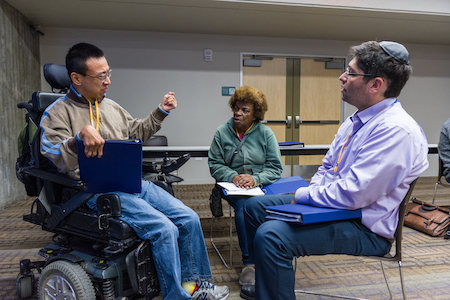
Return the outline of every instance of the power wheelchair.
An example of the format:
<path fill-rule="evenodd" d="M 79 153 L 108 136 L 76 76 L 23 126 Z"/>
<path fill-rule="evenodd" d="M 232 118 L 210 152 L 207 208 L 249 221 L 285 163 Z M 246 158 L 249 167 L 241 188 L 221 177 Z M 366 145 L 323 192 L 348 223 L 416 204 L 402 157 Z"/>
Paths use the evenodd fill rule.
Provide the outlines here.
<path fill-rule="evenodd" d="M 157 296 L 160 290 L 152 255 L 150 243 L 139 238 L 130 226 L 120 220 L 121 208 L 119 196 L 112 194 L 101 195 L 97 201 L 98 211 L 91 210 L 83 203 L 72 210 L 65 211 L 70 203 L 84 191 L 85 185 L 83 181 L 73 179 L 56 171 L 50 162 L 40 154 L 40 128 L 37 127 L 37 138 L 30 142 L 31 162 L 29 166 L 17 168 L 18 177 L 28 176 L 36 179 L 37 193 L 43 191 L 33 203 L 30 214 L 23 216 L 23 220 L 40 226 L 45 230 L 54 233 L 53 242 L 38 252 L 44 260 L 32 262 L 28 259 L 20 261 L 20 271 L 16 280 L 17 297 L 24 299 L 31 297 L 37 290 L 39 299 L 70 299 L 89 300 L 99 299 L 103 300 L 118 299 L 151 299 Z M 28 109 L 27 117 L 33 118 L 33 123 L 38 125 L 44 110 L 57 99 L 64 95 L 71 83 L 64 65 L 46 64 L 44 68 L 44 76 L 52 88 L 52 93 L 36 92 L 28 103 L 19 103 L 17 107 Z M 155 162 L 143 164 L 144 176 L 173 194 L 172 183 L 184 180 L 169 173 L 180 168 L 191 156 L 186 154 L 171 162 L 167 156 L 159 168 Z M 40 274 L 36 287 L 34 269 Z M 55 93 L 53 89 L 60 89 L 59 93 Z"/>

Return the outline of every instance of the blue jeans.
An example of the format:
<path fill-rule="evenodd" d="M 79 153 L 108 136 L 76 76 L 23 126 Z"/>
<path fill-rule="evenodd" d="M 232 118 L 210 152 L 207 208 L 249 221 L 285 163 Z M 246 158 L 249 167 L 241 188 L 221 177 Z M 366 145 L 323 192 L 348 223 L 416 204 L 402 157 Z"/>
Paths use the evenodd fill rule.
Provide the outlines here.
<path fill-rule="evenodd" d="M 315 255 L 338 254 L 345 254 L 361 256 L 376 255 L 384 255 L 390 251 L 391 243 L 386 239 L 372 232 L 358 220 L 349 220 L 303 225 L 275 220 L 265 221 L 266 212 L 263 206 L 286 204 L 290 204 L 294 195 L 277 195 L 273 196 L 252 197 L 248 200 L 244 208 L 244 212 L 249 250 L 249 261 L 256 264 L 256 300 L 274 300 L 278 299 L 289 300 L 295 300 L 295 274 L 292 264 L 293 257 Z"/>
<path fill-rule="evenodd" d="M 244 218 L 244 209 L 243 209 L 247 199 L 250 197 L 232 196 L 223 196 L 223 198 L 227 200 L 234 209 L 235 213 L 235 225 L 238 237 L 239 244 L 242 254 L 242 258 L 244 265 L 248 263 L 248 250 L 246 232 Z"/>
<path fill-rule="evenodd" d="M 196 280 L 208 280 L 212 277 L 209 260 L 199 217 L 195 212 L 161 188 L 150 182 L 142 181 L 142 190 L 140 194 L 131 194 L 120 192 L 115 193 L 120 197 L 122 208 L 122 215 L 121 219 L 132 227 L 140 238 L 150 241 L 154 260 L 161 289 L 164 299 L 191 299 L 190 295 L 181 287 L 181 283 Z M 90 208 L 96 209 L 96 199 L 102 194 L 97 194 L 87 203 Z"/>

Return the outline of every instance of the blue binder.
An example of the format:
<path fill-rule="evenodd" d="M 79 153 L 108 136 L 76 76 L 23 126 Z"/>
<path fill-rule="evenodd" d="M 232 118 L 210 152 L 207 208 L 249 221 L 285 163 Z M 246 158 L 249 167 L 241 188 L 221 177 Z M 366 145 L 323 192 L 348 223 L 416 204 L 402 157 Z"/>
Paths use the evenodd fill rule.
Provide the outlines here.
<path fill-rule="evenodd" d="M 102 158 L 94 157 L 87 158 L 84 152 L 84 146 L 81 141 L 77 141 L 78 160 L 80 172 L 80 177 L 85 183 L 87 187 L 87 192 L 92 193 L 124 192 L 131 193 L 141 193 L 142 165 L 142 141 L 139 139 L 131 139 L 129 140 L 110 140 L 106 141 L 103 150 L 103 154 Z"/>
<path fill-rule="evenodd" d="M 361 209 L 353 210 L 330 208 L 317 207 L 303 204 L 287 204 L 283 205 L 269 206 L 265 207 L 267 214 L 266 219 L 273 220 L 280 220 L 288 222 L 293 222 L 303 224 L 308 224 L 333 221 L 360 218 L 362 217 Z"/>
<path fill-rule="evenodd" d="M 304 147 L 304 143 L 300 142 L 292 141 L 288 141 L 284 142 L 278 142 L 279 146 L 289 146 Z"/>
<path fill-rule="evenodd" d="M 295 193 L 296 190 L 301 187 L 305 187 L 309 186 L 309 183 L 301 177 L 299 176 L 291 176 L 293 177 L 289 177 L 281 178 L 269 185 L 267 185 L 262 188 L 263 192 L 267 195 L 274 195 L 291 193 Z"/>

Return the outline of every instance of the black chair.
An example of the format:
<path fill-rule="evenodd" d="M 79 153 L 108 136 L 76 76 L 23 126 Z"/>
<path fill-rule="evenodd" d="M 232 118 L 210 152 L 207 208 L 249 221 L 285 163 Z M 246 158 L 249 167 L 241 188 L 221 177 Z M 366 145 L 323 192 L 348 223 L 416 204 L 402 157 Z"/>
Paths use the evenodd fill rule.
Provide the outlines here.
<path fill-rule="evenodd" d="M 434 204 L 436 198 L 437 192 L 437 188 L 439 185 L 443 187 L 450 187 L 450 183 L 449 185 L 446 181 L 444 182 L 441 181 L 441 180 L 444 175 L 444 167 L 443 162 L 440 156 L 438 154 L 438 173 L 437 180 L 435 184 L 434 196 L 433 197 L 432 203 Z"/>
<path fill-rule="evenodd" d="M 416 178 L 411 184 L 409 189 L 407 193 L 401 203 L 399 209 L 399 216 L 396 230 L 395 235 L 395 253 L 393 254 L 389 253 L 383 256 L 368 256 L 368 258 L 380 260 L 380 262 L 384 278 L 390 295 L 389 299 L 393 299 L 392 293 L 389 286 L 383 265 L 382 261 L 394 261 L 398 263 L 399 269 L 400 279 L 402 290 L 403 299 L 406 299 L 406 295 L 404 287 L 404 282 L 402 270 L 402 235 L 405 216 L 406 205 L 407 205 L 411 197 L 412 192 L 417 181 Z M 320 295 L 331 297 L 349 299 L 360 299 L 362 298 L 349 297 L 340 295 L 336 295 L 324 294 L 312 292 L 301 290 L 295 290 L 296 293 L 302 293 Z"/>
<path fill-rule="evenodd" d="M 166 136 L 158 135 L 153 135 L 153 136 L 142 144 L 145 146 L 168 146 L 168 140 Z"/>
<path fill-rule="evenodd" d="M 47 300 L 48 296 L 58 298 L 68 294 L 70 299 L 78 295 L 78 299 L 116 299 L 116 297 L 140 297 L 150 300 L 159 294 L 158 280 L 149 242 L 141 240 L 129 225 L 120 220 L 121 212 L 120 198 L 114 194 L 100 196 L 97 201 L 98 211 L 92 211 L 83 204 L 89 199 L 84 197 L 84 181 L 74 179 L 57 172 L 50 162 L 40 154 L 40 141 L 38 137 L 31 146 L 34 163 L 28 167 L 22 168 L 19 171 L 38 178 L 39 196 L 33 203 L 30 214 L 23 216 L 23 220 L 40 226 L 44 230 L 55 233 L 52 243 L 38 252 L 45 260 L 32 262 L 28 259 L 20 261 L 20 271 L 16 281 L 17 292 L 20 299 L 30 298 L 35 293 L 34 274 L 32 270 L 36 269 L 40 274 L 38 285 L 38 298 Z M 46 107 L 65 94 L 36 92 L 28 103 L 21 103 L 19 107 L 27 108 L 29 114 L 33 115 L 37 125 Z M 52 86 L 67 91 L 68 76 L 64 66 L 56 65 L 46 65 L 46 78 Z M 71 207 L 74 202 L 81 198 L 81 204 L 76 207 Z M 65 81 L 59 78 L 66 75 Z M 58 79 L 56 83 L 51 80 Z"/>

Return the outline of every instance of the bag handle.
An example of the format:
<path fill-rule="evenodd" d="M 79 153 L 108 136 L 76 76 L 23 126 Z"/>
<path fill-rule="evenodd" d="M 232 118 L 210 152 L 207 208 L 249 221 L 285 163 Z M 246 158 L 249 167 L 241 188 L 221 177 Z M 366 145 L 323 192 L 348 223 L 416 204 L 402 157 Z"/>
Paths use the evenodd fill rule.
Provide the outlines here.
<path fill-rule="evenodd" d="M 231 165 L 237 153 L 239 153 L 239 152 L 242 147 L 243 143 L 244 143 L 248 136 L 249 135 L 244 135 L 239 144 L 233 153 L 229 163 L 229 167 L 231 167 Z"/>
<path fill-rule="evenodd" d="M 435 205 L 418 200 L 415 197 L 411 199 L 413 203 L 415 203 L 421 205 L 422 209 L 426 211 L 432 211 L 437 209 L 437 210 L 450 214 L 450 209 L 445 208 Z"/>

